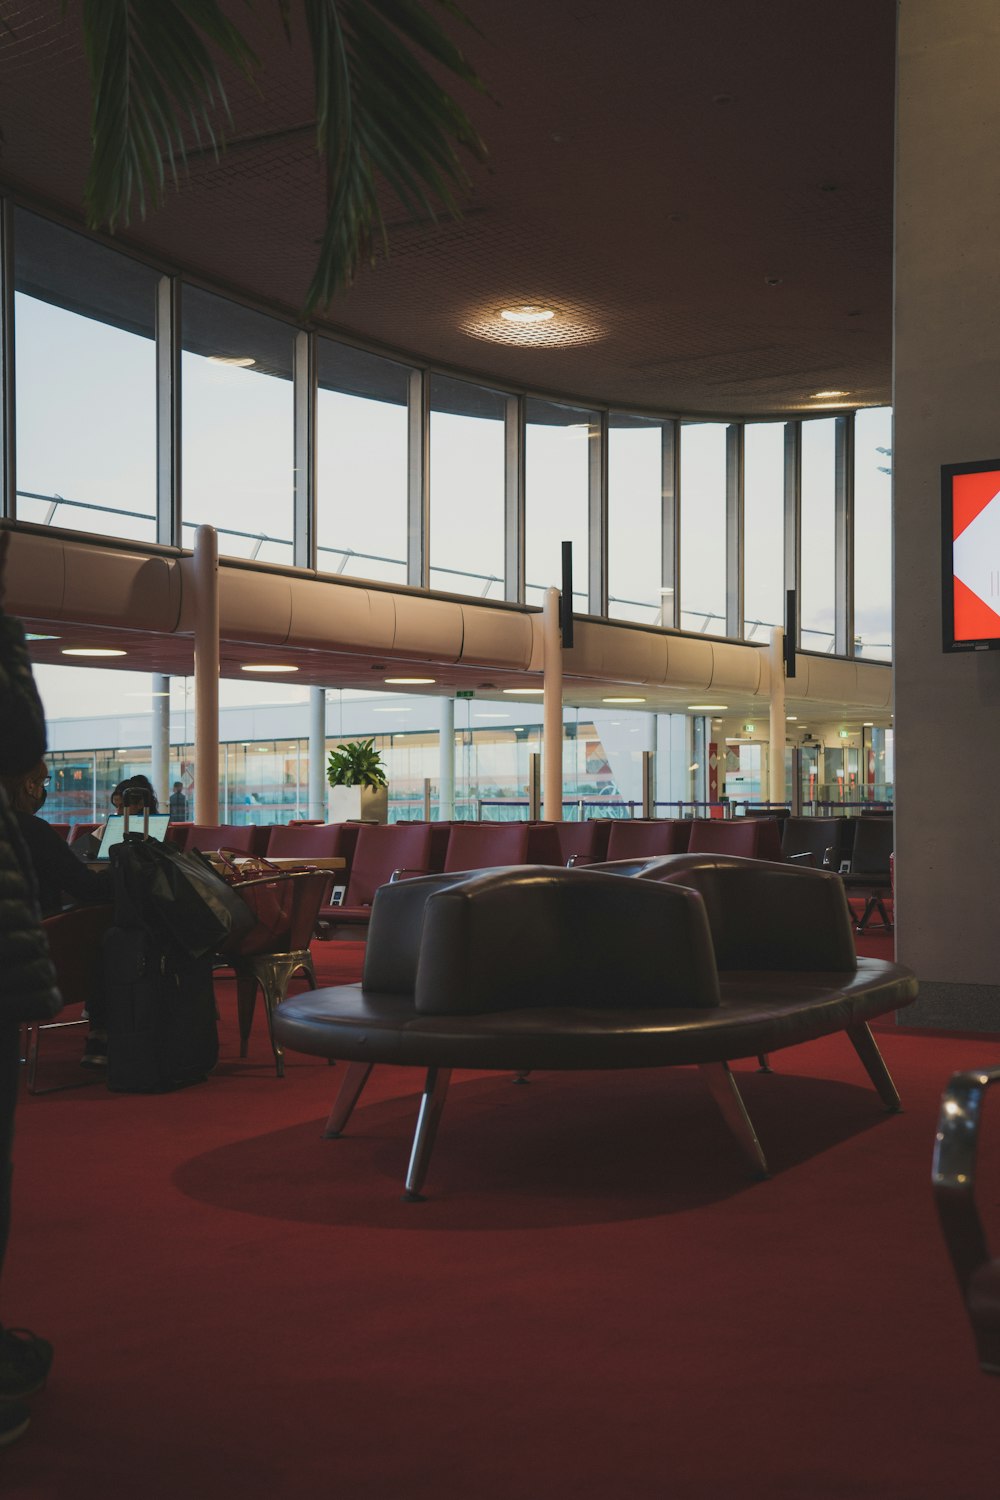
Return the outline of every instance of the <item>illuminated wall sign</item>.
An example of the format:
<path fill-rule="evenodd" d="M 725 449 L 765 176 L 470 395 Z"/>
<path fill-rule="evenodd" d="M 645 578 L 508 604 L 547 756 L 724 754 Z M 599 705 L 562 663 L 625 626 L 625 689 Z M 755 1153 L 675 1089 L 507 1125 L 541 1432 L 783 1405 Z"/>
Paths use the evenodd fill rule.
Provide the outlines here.
<path fill-rule="evenodd" d="M 942 466 L 942 596 L 943 648 L 947 652 L 1000 649 L 1000 460 Z"/>

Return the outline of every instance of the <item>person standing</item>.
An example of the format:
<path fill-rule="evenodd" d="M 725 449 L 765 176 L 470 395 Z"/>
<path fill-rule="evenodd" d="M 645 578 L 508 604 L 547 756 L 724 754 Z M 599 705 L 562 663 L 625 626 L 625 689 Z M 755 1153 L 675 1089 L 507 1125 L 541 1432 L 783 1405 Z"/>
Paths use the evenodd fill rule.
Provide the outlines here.
<path fill-rule="evenodd" d="M 16 822 L 0 787 L 0 1272 L 9 1235 L 14 1118 L 20 1067 L 20 1027 L 23 1022 L 50 1019 L 63 1007 L 40 919 L 33 875 Z M 0 532 L 0 774 L 23 775 L 40 762 L 45 750 L 44 715 L 33 679 L 22 626 L 3 612 L 5 566 L 10 532 Z M 26 1330 L 0 1326 L 0 1447 L 12 1442 L 25 1431 L 31 1415 L 23 1401 L 43 1386 L 53 1359 L 52 1344 Z"/>
<path fill-rule="evenodd" d="M 188 820 L 188 801 L 181 781 L 175 781 L 173 786 L 168 805 L 169 817 L 171 822 L 184 822 Z"/>

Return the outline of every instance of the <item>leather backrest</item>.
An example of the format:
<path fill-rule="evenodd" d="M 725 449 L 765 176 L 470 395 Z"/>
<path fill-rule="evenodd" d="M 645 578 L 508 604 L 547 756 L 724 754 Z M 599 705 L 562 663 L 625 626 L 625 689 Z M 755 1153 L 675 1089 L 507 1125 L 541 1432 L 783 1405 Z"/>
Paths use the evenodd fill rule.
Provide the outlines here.
<path fill-rule="evenodd" d="M 371 905 L 376 889 L 388 882 L 395 869 L 414 869 L 425 870 L 429 868 L 430 837 L 429 826 L 417 824 L 406 825 L 362 824 L 359 830 L 345 896 L 345 906 L 352 907 Z"/>
<path fill-rule="evenodd" d="M 852 921 L 843 884 L 836 873 L 789 864 L 734 857 L 690 854 L 650 861 L 641 872 L 630 868 L 622 873 L 638 874 L 639 879 L 682 884 L 699 892 L 704 899 L 719 970 L 830 971 L 855 971 L 857 964 Z"/>
<path fill-rule="evenodd" d="M 444 865 L 444 872 L 456 872 L 485 869 L 497 866 L 521 864 L 528 861 L 528 825 L 521 823 L 457 823 L 452 825 Z"/>
<path fill-rule="evenodd" d="M 690 837 L 687 850 L 692 853 L 717 853 L 778 861 L 781 857 L 780 827 L 777 820 L 770 818 L 744 818 L 735 820 L 692 819 Z"/>
<path fill-rule="evenodd" d="M 572 857 L 582 857 L 597 860 L 607 859 L 608 843 L 612 825 L 616 820 L 607 817 L 576 822 L 563 822 L 555 825 L 560 847 L 560 863 L 565 865 Z"/>
<path fill-rule="evenodd" d="M 607 860 L 614 860 L 675 854 L 687 851 L 692 825 L 690 821 L 674 820 L 645 820 L 620 819 L 612 821 L 607 851 Z"/>
<path fill-rule="evenodd" d="M 504 1010 L 688 1008 L 712 1007 L 719 1004 L 718 978 L 705 906 L 695 891 L 577 870 L 538 866 L 492 872 L 454 884 L 429 895 L 424 913 L 414 996 L 416 1011 L 431 1014 L 484 1013 Z"/>
<path fill-rule="evenodd" d="M 880 874 L 888 878 L 889 857 L 893 850 L 894 838 L 894 821 L 891 816 L 858 817 L 856 823 L 851 861 L 851 873 L 855 875 L 862 874 Z"/>
<path fill-rule="evenodd" d="M 526 862 L 530 864 L 561 865 L 565 863 L 562 857 L 561 848 L 557 824 L 548 822 L 536 822 L 527 824 L 528 832 L 526 854 Z"/>
<path fill-rule="evenodd" d="M 839 866 L 841 842 L 841 818 L 788 817 L 782 825 L 781 846 L 783 857 L 807 853 L 812 855 L 814 868 L 824 868 L 823 862 L 828 850 L 832 850 L 828 867 L 837 870 Z"/>
<path fill-rule="evenodd" d="M 374 895 L 364 959 L 363 988 L 367 990 L 411 995 L 414 991 L 425 907 L 429 898 L 438 891 L 475 876 L 467 873 L 448 874 L 436 873 L 380 886 Z"/>
<path fill-rule="evenodd" d="M 253 826 L 219 825 L 213 826 L 192 824 L 188 827 L 184 846 L 185 850 L 196 849 L 204 853 L 217 851 L 221 849 L 230 849 L 243 853 L 256 852 L 257 831 Z"/>
<path fill-rule="evenodd" d="M 350 825 L 333 823 L 322 825 L 281 825 L 271 828 L 267 850 L 267 855 L 277 858 L 306 857 L 326 857 L 343 856 L 344 830 Z M 352 849 L 357 836 L 355 831 L 352 842 Z"/>

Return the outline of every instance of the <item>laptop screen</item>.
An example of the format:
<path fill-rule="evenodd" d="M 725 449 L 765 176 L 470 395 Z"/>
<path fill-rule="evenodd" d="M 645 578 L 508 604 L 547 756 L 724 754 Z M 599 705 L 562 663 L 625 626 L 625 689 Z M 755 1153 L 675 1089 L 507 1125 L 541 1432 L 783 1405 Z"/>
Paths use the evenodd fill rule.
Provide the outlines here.
<path fill-rule="evenodd" d="M 96 857 L 99 860 L 108 860 L 111 847 L 124 840 L 125 821 L 123 816 L 113 816 L 108 819 Z M 150 814 L 148 822 L 148 833 L 150 838 L 162 842 L 170 820 L 168 814 Z M 129 833 L 142 833 L 144 828 L 142 814 L 130 817 Z"/>

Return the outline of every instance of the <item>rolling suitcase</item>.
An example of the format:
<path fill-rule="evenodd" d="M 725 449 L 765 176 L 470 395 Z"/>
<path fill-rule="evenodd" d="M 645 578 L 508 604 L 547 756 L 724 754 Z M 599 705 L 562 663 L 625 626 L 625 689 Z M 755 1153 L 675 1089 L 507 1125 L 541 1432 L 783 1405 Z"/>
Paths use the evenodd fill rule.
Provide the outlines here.
<path fill-rule="evenodd" d="M 203 1080 L 216 1064 L 219 1053 L 211 958 L 193 958 L 167 945 L 141 927 L 112 926 L 104 937 L 104 967 L 107 1007 L 108 1088 L 118 1092 L 163 1092 Z"/>

